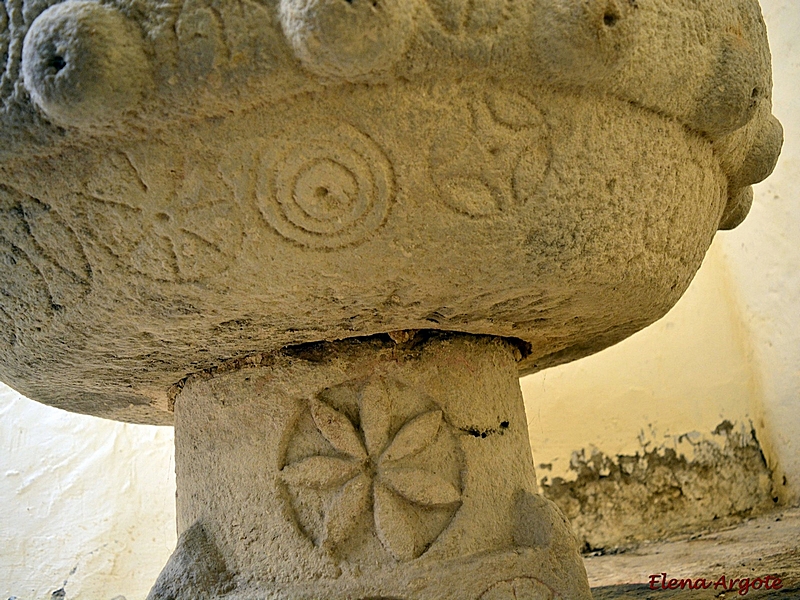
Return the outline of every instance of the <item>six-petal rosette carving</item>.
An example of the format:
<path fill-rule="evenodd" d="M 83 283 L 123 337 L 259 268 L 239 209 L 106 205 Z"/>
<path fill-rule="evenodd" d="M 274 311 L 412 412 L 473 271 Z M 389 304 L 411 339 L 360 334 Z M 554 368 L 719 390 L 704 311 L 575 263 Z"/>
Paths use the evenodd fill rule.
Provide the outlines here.
<path fill-rule="evenodd" d="M 288 489 L 299 525 L 319 546 L 334 552 L 357 551 L 375 544 L 375 540 L 397 560 L 410 560 L 422 554 L 447 526 L 460 505 L 461 493 L 461 456 L 455 438 L 440 409 L 421 393 L 409 394 L 401 383 L 391 379 L 379 377 L 358 384 L 347 384 L 324 392 L 309 402 L 289 442 L 282 478 Z"/>

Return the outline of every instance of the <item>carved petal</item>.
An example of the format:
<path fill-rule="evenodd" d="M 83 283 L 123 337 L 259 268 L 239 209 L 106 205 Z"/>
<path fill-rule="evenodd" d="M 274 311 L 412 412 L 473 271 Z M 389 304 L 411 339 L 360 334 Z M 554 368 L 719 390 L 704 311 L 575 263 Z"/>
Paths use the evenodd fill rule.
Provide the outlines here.
<path fill-rule="evenodd" d="M 455 177 L 441 182 L 443 199 L 450 207 L 457 211 L 473 217 L 485 217 L 497 213 L 500 209 L 500 205 L 494 193 L 487 183 L 478 177 Z"/>
<path fill-rule="evenodd" d="M 440 506 L 450 504 L 460 500 L 460 493 L 454 486 L 437 475 L 420 469 L 386 469 L 381 472 L 381 481 L 408 501 L 427 506 Z"/>
<path fill-rule="evenodd" d="M 387 387 L 386 381 L 381 378 L 376 378 L 368 383 L 362 394 L 360 411 L 361 425 L 364 434 L 367 450 L 371 456 L 376 457 L 384 450 L 388 441 L 391 413 L 391 399 Z"/>
<path fill-rule="evenodd" d="M 357 525 L 362 514 L 369 510 L 371 491 L 371 481 L 366 475 L 361 474 L 347 482 L 338 495 L 334 498 L 330 507 L 325 515 L 324 528 L 322 543 L 326 548 L 332 548 L 340 544 L 349 537 Z"/>
<path fill-rule="evenodd" d="M 534 578 L 528 577 L 519 577 L 511 580 L 502 581 L 492 586 L 479 597 L 479 600 L 508 600 L 522 598 L 533 600 L 554 600 L 554 594 L 546 585 Z"/>
<path fill-rule="evenodd" d="M 418 416 L 405 424 L 397 434 L 389 447 L 380 459 L 384 461 L 397 460 L 416 453 L 428 446 L 433 440 L 438 432 L 442 421 L 442 411 L 431 411 Z"/>
<path fill-rule="evenodd" d="M 507 126 L 517 129 L 528 127 L 544 127 L 544 121 L 539 110 L 529 101 L 520 95 L 515 93 L 500 90 L 496 90 L 488 95 L 488 106 L 495 120 Z"/>
<path fill-rule="evenodd" d="M 379 538 L 386 549 L 398 560 L 405 561 L 415 558 L 420 555 L 425 548 L 425 544 L 420 533 L 422 526 L 415 515 L 406 502 L 392 491 L 380 483 L 376 483 L 374 491 L 374 509 L 376 529 Z"/>
<path fill-rule="evenodd" d="M 303 460 L 287 465 L 281 470 L 286 481 L 293 484 L 318 489 L 330 489 L 339 486 L 355 476 L 358 468 L 358 463 L 352 460 L 323 456 L 313 456 Z"/>
<path fill-rule="evenodd" d="M 352 424 L 347 417 L 327 404 L 319 401 L 312 401 L 311 411 L 314 422 L 324 437 L 339 451 L 360 460 L 365 460 L 367 456 L 363 445 Z"/>

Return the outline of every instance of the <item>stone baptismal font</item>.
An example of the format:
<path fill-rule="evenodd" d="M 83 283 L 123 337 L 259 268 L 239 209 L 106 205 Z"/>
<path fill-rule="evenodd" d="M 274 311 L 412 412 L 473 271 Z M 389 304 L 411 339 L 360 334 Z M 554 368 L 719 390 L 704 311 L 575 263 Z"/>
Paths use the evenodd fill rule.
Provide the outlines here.
<path fill-rule="evenodd" d="M 752 185 L 771 173 L 782 144 L 782 127 L 771 114 L 771 70 L 765 29 L 757 0 L 67 0 L 5 0 L 0 6 L 0 135 L 0 378 L 31 398 L 65 409 L 133 423 L 175 424 L 179 543 L 149 596 L 153 600 L 233 599 L 589 600 L 591 595 L 575 539 L 559 510 L 538 494 L 518 376 L 595 353 L 658 320 L 685 292 L 717 230 L 736 226 L 750 209 Z"/>

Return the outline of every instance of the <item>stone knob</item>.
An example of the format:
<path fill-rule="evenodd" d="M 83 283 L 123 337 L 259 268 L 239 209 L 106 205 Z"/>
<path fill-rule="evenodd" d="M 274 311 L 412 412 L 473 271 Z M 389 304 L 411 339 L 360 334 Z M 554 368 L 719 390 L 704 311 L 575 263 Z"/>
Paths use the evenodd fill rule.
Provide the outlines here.
<path fill-rule="evenodd" d="M 112 7 L 89 1 L 68 0 L 48 8 L 33 21 L 24 39 L 21 68 L 24 82 L 33 102 L 57 125 L 82 127 L 105 124 L 118 118 L 121 114 L 134 108 L 151 84 L 151 67 L 145 52 L 141 33 L 136 24 Z"/>

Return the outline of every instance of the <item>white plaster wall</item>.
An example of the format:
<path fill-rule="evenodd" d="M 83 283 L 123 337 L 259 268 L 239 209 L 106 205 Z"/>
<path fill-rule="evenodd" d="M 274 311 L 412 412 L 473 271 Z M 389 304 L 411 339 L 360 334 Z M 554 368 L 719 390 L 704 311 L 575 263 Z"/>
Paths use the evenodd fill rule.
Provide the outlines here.
<path fill-rule="evenodd" d="M 762 0 L 763 13 L 767 22 L 773 57 L 774 85 L 774 111 L 785 127 L 785 144 L 776 170 L 770 178 L 758 187 L 756 201 L 747 219 L 738 229 L 719 236 L 722 250 L 731 272 L 745 323 L 752 340 L 753 358 L 759 375 L 763 399 L 762 412 L 765 450 L 776 466 L 778 489 L 784 501 L 800 502 L 800 3 L 795 0 Z"/>
<path fill-rule="evenodd" d="M 749 357 L 748 339 L 735 305 L 735 294 L 719 244 L 715 242 L 686 294 L 663 319 L 621 343 L 589 358 L 548 370 L 521 380 L 538 477 L 574 479 L 576 474 L 568 470 L 572 452 L 584 450 L 587 457 L 596 451 L 611 457 L 634 454 L 659 448 L 672 448 L 692 460 L 695 442 L 711 438 L 711 432 L 726 419 L 740 427 L 749 425 L 758 399 L 757 379 Z"/>
<path fill-rule="evenodd" d="M 175 545 L 175 486 L 171 428 L 128 425 L 69 413 L 29 401 L 0 383 L 0 571 L 0 599 L 49 600 L 53 592 L 63 587 L 67 600 L 110 600 L 121 595 L 128 600 L 143 600 Z"/>

